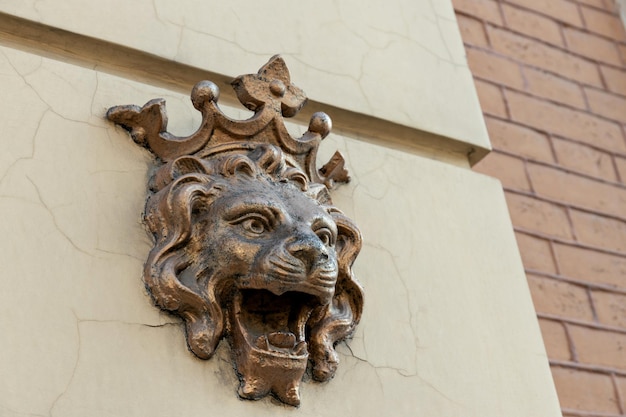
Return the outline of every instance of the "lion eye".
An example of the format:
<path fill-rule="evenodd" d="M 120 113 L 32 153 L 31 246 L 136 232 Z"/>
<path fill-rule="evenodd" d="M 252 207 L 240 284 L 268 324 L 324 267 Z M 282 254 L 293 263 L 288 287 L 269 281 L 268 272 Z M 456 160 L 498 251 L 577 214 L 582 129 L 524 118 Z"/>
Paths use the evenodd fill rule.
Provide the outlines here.
<path fill-rule="evenodd" d="M 238 224 L 245 231 L 251 234 L 256 235 L 260 235 L 269 230 L 270 228 L 268 220 L 264 217 L 260 215 L 256 214 L 246 214 L 233 222 L 234 224 Z"/>
<path fill-rule="evenodd" d="M 334 244 L 333 234 L 332 233 L 329 229 L 325 228 L 320 228 L 322 229 L 319 229 L 315 232 L 318 237 L 325 246 L 333 246 Z"/>
<path fill-rule="evenodd" d="M 263 223 L 258 219 L 248 219 L 241 223 L 241 224 L 244 229 L 249 232 L 256 234 L 261 234 L 265 231 L 265 227 Z"/>

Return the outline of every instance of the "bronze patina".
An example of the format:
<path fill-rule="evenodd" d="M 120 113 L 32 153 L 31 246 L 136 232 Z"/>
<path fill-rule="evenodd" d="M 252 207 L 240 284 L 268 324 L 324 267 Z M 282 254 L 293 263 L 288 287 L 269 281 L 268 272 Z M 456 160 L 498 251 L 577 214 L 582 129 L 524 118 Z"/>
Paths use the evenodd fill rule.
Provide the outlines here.
<path fill-rule="evenodd" d="M 185 324 L 188 347 L 199 358 L 210 359 L 222 337 L 229 341 L 240 382 L 239 395 L 247 399 L 259 399 L 270 393 L 286 404 L 296 406 L 300 404 L 299 385 L 310 361 L 312 379 L 325 382 L 334 376 L 338 362 L 335 344 L 351 335 L 361 316 L 363 304 L 363 292 L 352 273 L 352 265 L 361 248 L 361 235 L 355 224 L 332 205 L 328 190 L 335 184 L 349 180 L 342 156 L 337 152 L 321 170 L 316 169 L 316 149 L 331 130 L 331 119 L 324 113 L 313 114 L 307 132 L 300 138 L 291 137 L 284 126 L 283 117 L 293 117 L 307 101 L 303 91 L 291 83 L 288 70 L 282 58 L 275 56 L 255 74 L 238 77 L 232 84 L 241 103 L 255 113 L 249 120 L 234 120 L 224 115 L 217 105 L 219 90 L 213 82 L 201 81 L 192 90 L 191 99 L 194 106 L 202 115 L 202 124 L 195 133 L 187 137 L 177 137 L 167 132 L 167 118 L 164 99 L 152 100 L 142 107 L 132 105 L 111 107 L 106 117 L 129 131 L 134 141 L 150 150 L 156 156 L 159 166 L 150 181 L 144 219 L 156 242 L 145 263 L 144 276 L 145 284 L 157 306 L 181 317 Z"/>

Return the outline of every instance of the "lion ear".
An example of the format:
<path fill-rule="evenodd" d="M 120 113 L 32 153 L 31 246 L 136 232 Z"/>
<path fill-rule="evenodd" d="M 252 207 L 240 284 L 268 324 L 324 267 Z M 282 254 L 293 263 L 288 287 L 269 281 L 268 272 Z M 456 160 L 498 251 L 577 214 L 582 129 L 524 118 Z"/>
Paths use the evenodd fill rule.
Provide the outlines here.
<path fill-rule="evenodd" d="M 338 233 L 336 249 L 340 273 L 351 274 L 351 268 L 362 247 L 362 237 L 360 232 L 355 223 L 338 210 L 330 213 L 337 225 Z"/>
<path fill-rule="evenodd" d="M 166 164 L 159 169 L 150 181 L 150 188 L 154 193 L 164 188 L 178 178 L 184 175 L 193 173 L 208 174 L 208 170 L 201 160 L 192 156 L 183 156 L 172 161 Z"/>
<path fill-rule="evenodd" d="M 322 184 L 308 183 L 308 187 L 305 194 L 311 198 L 319 202 L 320 204 L 330 206 L 332 203 L 329 191 L 328 191 L 327 187 Z M 333 207 L 332 210 L 338 210 Z"/>
<path fill-rule="evenodd" d="M 338 358 L 335 348 L 336 343 L 351 336 L 362 315 L 363 305 L 363 291 L 361 287 L 356 281 L 352 273 L 352 265 L 361 248 L 361 235 L 354 223 L 340 212 L 331 212 L 338 228 L 338 236 L 336 248 L 339 271 L 334 296 L 330 303 L 312 314 L 313 320 L 309 323 L 311 336 L 309 351 L 313 367 L 313 379 L 320 381 L 327 381 L 334 376 L 338 363 Z"/>

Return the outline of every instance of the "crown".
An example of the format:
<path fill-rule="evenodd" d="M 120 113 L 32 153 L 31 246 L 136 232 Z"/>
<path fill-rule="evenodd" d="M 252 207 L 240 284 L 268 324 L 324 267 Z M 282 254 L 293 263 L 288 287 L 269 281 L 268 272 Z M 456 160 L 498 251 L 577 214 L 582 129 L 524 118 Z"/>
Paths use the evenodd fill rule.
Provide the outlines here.
<path fill-rule="evenodd" d="M 234 120 L 224 114 L 218 106 L 219 87 L 211 81 L 200 81 L 192 88 L 191 99 L 193 105 L 202 115 L 202 123 L 196 132 L 186 137 L 179 137 L 167 132 L 167 115 L 165 99 L 153 99 L 141 107 L 133 105 L 112 106 L 107 112 L 107 118 L 127 130 L 135 142 L 149 150 L 163 162 L 170 162 L 180 157 L 189 155 L 206 159 L 227 151 L 252 149 L 259 144 L 269 144 L 279 147 L 285 155 L 287 163 L 302 170 L 310 182 L 323 184 L 330 189 L 336 183 L 344 183 L 349 181 L 343 156 L 338 152 L 320 170 L 316 169 L 316 158 L 319 144 L 330 132 L 332 123 L 330 117 L 322 112 L 313 113 L 308 129 L 301 138 L 294 138 L 288 133 L 282 117 L 294 117 L 305 104 L 307 99 L 303 91 L 291 83 L 289 71 L 283 59 L 276 54 L 255 74 L 244 75 L 236 78 L 231 84 L 241 104 L 255 113 L 248 120 Z"/>

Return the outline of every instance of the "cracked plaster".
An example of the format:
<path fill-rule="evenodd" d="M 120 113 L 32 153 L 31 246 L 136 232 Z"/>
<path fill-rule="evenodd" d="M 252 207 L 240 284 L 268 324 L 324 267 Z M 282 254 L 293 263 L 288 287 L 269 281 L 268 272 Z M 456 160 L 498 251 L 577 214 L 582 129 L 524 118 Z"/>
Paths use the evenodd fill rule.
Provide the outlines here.
<path fill-rule="evenodd" d="M 2 131 L 0 169 L 0 233 L 7 238 L 0 256 L 6 278 L 0 296 L 0 332 L 3 336 L 0 370 L 0 414 L 10 416 L 198 416 L 210 414 L 272 416 L 291 415 L 294 411 L 268 398 L 256 403 L 237 400 L 237 383 L 227 347 L 223 342 L 212 361 L 200 361 L 186 350 L 180 321 L 154 308 L 141 283 L 142 264 L 151 245 L 140 219 L 151 157 L 133 143 L 124 131 L 104 121 L 105 108 L 115 104 L 141 104 L 154 97 L 166 97 L 172 130 L 181 134 L 192 131 L 200 119 L 186 96 L 6 48 L 0 48 L 0 81 L 6 99 L 0 105 Z M 320 150 L 320 161 L 328 158 L 337 148 L 343 152 L 354 181 L 334 191 L 334 202 L 359 224 L 366 242 L 354 268 L 366 291 L 366 309 L 354 338 L 338 347 L 342 363 L 330 384 L 303 383 L 301 416 L 443 415 L 447 417 L 558 416 L 558 408 L 544 352 L 498 182 L 448 164 L 331 134 Z M 290 132 L 302 132 L 305 127 L 289 123 Z M 243 116 L 247 112 L 230 109 L 229 114 Z"/>
<path fill-rule="evenodd" d="M 0 0 L 0 11 L 41 23 L 137 49 L 177 62 L 230 76 L 238 76 L 244 68 L 257 68 L 278 52 L 286 58 L 292 72 L 298 74 L 297 85 L 307 91 L 311 99 L 485 148 L 490 146 L 451 2 L 438 0 L 416 0 L 370 1 L 365 4 L 360 0 L 322 0 L 314 2 L 287 2 L 275 0 L 252 2 L 244 1 L 150 0 L 93 2 L 86 8 L 82 0 L 50 0 L 26 1 Z"/>

